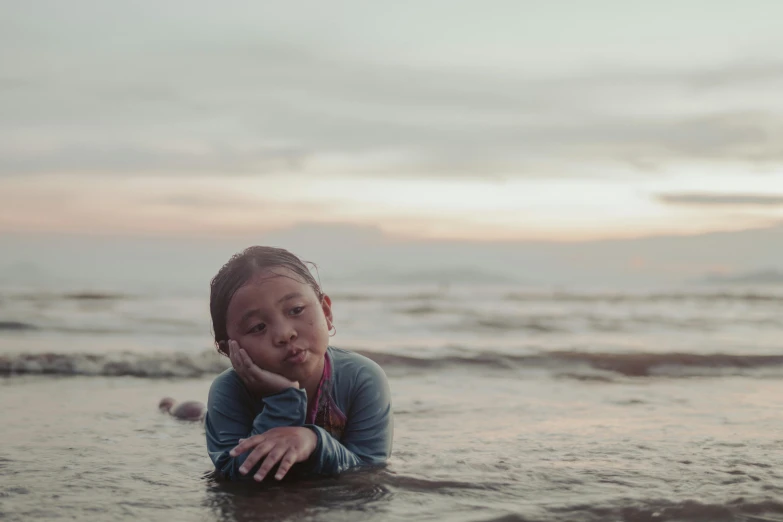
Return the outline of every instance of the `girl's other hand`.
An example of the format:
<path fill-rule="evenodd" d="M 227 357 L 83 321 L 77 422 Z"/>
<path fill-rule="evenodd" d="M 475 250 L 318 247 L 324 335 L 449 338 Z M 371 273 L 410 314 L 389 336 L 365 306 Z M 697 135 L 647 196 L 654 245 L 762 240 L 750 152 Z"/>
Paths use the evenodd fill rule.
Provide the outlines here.
<path fill-rule="evenodd" d="M 251 392 L 260 397 L 276 394 L 290 387 L 299 388 L 298 382 L 289 380 L 281 375 L 271 372 L 262 369 L 255 364 L 244 349 L 240 348 L 236 341 L 228 340 L 229 352 L 229 357 L 234 369 Z"/>
<path fill-rule="evenodd" d="M 317 436 L 311 429 L 303 427 L 276 427 L 264 433 L 240 440 L 240 444 L 230 451 L 230 456 L 235 457 L 247 451 L 252 450 L 238 471 L 245 476 L 263 457 L 263 463 L 254 476 L 255 481 L 262 481 L 272 468 L 279 462 L 279 467 L 274 479 L 281 480 L 289 470 L 294 463 L 306 461 L 317 447 Z"/>

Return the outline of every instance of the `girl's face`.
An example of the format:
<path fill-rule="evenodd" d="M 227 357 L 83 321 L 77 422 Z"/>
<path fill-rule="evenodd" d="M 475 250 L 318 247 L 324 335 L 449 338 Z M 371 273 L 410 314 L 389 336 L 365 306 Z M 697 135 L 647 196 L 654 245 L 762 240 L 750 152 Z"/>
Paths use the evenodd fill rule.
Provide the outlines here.
<path fill-rule="evenodd" d="M 331 301 L 327 295 L 320 302 L 311 285 L 300 282 L 295 273 L 283 266 L 259 271 L 235 293 L 229 304 L 227 312 L 227 329 L 230 339 L 235 341 L 244 349 L 255 364 L 264 369 L 301 383 L 320 370 L 328 344 L 332 318 Z"/>

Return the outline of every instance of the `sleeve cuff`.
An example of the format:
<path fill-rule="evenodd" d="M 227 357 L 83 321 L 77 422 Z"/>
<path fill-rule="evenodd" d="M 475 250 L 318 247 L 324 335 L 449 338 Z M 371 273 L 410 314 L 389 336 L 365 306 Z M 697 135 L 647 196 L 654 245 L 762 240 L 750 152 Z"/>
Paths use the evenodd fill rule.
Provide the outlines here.
<path fill-rule="evenodd" d="M 276 394 L 264 397 L 261 401 L 263 405 L 263 409 L 260 416 L 264 418 L 268 429 L 272 427 L 283 426 L 299 426 L 303 425 L 306 419 L 307 407 L 307 395 L 305 390 L 290 387 Z"/>
<path fill-rule="evenodd" d="M 317 441 L 315 448 L 307 461 L 308 465 L 309 471 L 313 473 L 319 474 L 323 472 L 324 466 L 323 437 L 322 428 L 312 424 L 305 424 L 303 427 L 311 429 L 315 433 Z"/>

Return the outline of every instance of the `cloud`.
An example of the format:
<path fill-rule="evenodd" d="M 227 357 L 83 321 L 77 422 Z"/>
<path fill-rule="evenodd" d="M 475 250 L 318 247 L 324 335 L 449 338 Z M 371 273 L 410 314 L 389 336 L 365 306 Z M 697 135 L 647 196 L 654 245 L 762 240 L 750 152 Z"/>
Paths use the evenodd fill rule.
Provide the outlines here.
<path fill-rule="evenodd" d="M 209 192 L 193 187 L 189 189 L 178 188 L 175 193 L 171 188 L 171 193 L 150 197 L 139 198 L 139 204 L 157 207 L 161 206 L 187 212 L 213 212 L 240 211 L 250 213 L 261 211 L 271 216 L 276 213 L 289 213 L 297 211 L 302 215 L 307 215 L 301 210 L 305 205 L 308 212 L 312 214 L 333 210 L 336 204 L 328 201 L 324 202 L 285 202 L 266 197 L 262 194 L 256 195 L 230 191 L 225 188 L 212 187 Z"/>
<path fill-rule="evenodd" d="M 0 92 L 18 91 L 24 89 L 35 87 L 36 83 L 33 79 L 29 78 L 0 77 Z"/>
<path fill-rule="evenodd" d="M 753 85 L 783 82 L 783 63 L 771 61 L 751 62 L 739 62 L 726 66 L 709 70 L 697 71 L 690 73 L 687 83 L 701 90 Z"/>
<path fill-rule="evenodd" d="M 12 176 L 59 173 L 138 175 L 158 174 L 162 175 L 227 174 L 261 174 L 280 171 L 296 171 L 302 168 L 307 158 L 306 152 L 292 148 L 258 147 L 244 148 L 231 145 L 197 144 L 193 146 L 169 146 L 154 144 L 133 144 L 123 145 L 97 143 L 86 145 L 57 145 L 29 150 L 10 147 L 0 147 L 0 175 Z"/>
<path fill-rule="evenodd" d="M 469 62 L 462 66 L 425 67 L 380 59 L 372 62 L 305 43 L 274 42 L 246 34 L 218 42 L 172 34 L 170 41 L 160 40 L 154 50 L 130 46 L 114 53 L 81 45 L 57 49 L 18 44 L 19 58 L 0 82 L 0 113 L 0 175 L 10 176 L 72 172 L 159 175 L 210 172 L 250 175 L 304 169 L 340 158 L 346 161 L 331 166 L 340 173 L 380 176 L 482 177 L 585 176 L 620 165 L 624 173 L 656 170 L 683 163 L 734 164 L 751 167 L 783 164 L 783 102 L 777 94 L 783 86 L 783 62 L 742 62 L 684 70 L 654 70 L 623 66 L 589 69 L 572 75 L 540 74 L 521 68 L 512 71 Z"/>
<path fill-rule="evenodd" d="M 708 206 L 754 206 L 758 207 L 783 206 L 783 195 L 745 194 L 692 193 L 669 193 L 667 194 L 660 194 L 655 198 L 660 202 L 671 205 Z"/>

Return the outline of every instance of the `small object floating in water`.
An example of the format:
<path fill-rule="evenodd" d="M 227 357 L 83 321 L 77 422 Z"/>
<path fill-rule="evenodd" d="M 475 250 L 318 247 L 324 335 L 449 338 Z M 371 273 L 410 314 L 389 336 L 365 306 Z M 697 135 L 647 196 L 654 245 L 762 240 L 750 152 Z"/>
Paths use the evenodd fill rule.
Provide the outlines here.
<path fill-rule="evenodd" d="M 203 419 L 207 410 L 203 403 L 196 401 L 186 401 L 178 403 L 176 400 L 170 397 L 164 397 L 159 403 L 159 408 L 161 412 L 167 412 L 177 419 L 191 421 L 199 421 Z"/>

